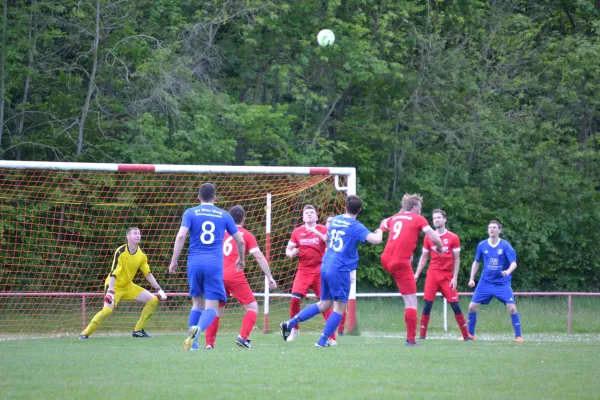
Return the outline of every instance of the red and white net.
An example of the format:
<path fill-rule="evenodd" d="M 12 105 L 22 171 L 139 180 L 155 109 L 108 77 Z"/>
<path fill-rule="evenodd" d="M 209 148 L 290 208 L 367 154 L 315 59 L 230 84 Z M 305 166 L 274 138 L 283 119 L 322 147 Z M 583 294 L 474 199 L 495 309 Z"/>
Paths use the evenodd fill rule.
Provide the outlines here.
<path fill-rule="evenodd" d="M 217 188 L 217 206 L 226 210 L 239 203 L 247 210 L 245 227 L 255 235 L 263 253 L 269 257 L 271 269 L 278 286 L 273 294 L 290 294 L 297 262 L 285 258 L 285 248 L 294 228 L 302 224 L 302 206 L 310 203 L 318 209 L 321 223 L 330 214 L 339 214 L 343 209 L 345 195 L 335 189 L 334 177 L 330 175 L 299 175 L 188 173 L 153 173 L 85 171 L 23 170 L 0 168 L 0 240 L 3 265 L 0 271 L 0 335 L 21 336 L 52 334 L 79 333 L 102 306 L 102 293 L 115 249 L 126 242 L 124 233 L 129 226 L 140 227 L 142 235 L 141 247 L 148 256 L 151 271 L 166 292 L 176 294 L 161 304 L 147 326 L 148 332 L 165 331 L 177 332 L 186 330 L 190 303 L 185 271 L 186 249 L 180 259 L 181 269 L 177 275 L 166 274 L 176 236 L 184 210 L 196 205 L 199 185 L 204 182 L 213 182 Z M 121 302 L 97 332 L 102 333 L 132 331 L 144 305 L 136 302 Z M 239 331 L 243 309 L 232 298 L 221 321 L 221 331 Z M 270 312 L 271 330 L 289 316 L 289 297 L 270 297 Z M 249 257 L 245 273 L 254 293 L 264 293 L 264 276 L 253 257 Z M 267 193 L 272 195 L 270 240 L 265 234 Z M 323 319 L 316 318 L 311 322 L 303 325 L 303 329 L 322 329 Z M 133 282 L 150 290 L 150 286 L 140 271 Z M 264 297 L 256 296 L 261 308 L 256 329 L 263 329 L 262 308 Z"/>

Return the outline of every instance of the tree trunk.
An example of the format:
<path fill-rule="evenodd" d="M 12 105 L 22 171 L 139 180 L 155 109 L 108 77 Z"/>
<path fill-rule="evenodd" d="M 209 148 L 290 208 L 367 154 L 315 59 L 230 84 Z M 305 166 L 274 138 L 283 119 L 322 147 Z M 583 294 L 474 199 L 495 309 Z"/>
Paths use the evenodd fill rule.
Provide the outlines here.
<path fill-rule="evenodd" d="M 3 158 L 3 154 L 4 152 L 1 146 L 4 127 L 4 116 L 5 94 L 5 67 L 6 45 L 7 16 L 8 0 L 4 0 L 3 5 L 2 35 L 1 40 L 2 50 L 0 54 L 0 158 Z"/>
<path fill-rule="evenodd" d="M 28 36 L 29 42 L 31 45 L 28 56 L 27 74 L 24 85 L 23 97 L 17 130 L 17 136 L 19 139 L 19 143 L 24 143 L 24 130 L 25 110 L 27 106 L 31 77 L 31 71 L 33 67 L 34 53 L 35 53 L 37 37 L 37 26 L 35 16 L 35 12 L 36 0 L 31 0 L 31 6 L 29 22 Z M 22 156 L 22 148 L 19 146 L 16 151 L 16 156 L 17 160 L 21 160 Z"/>
<path fill-rule="evenodd" d="M 82 114 L 79 121 L 79 125 L 78 140 L 76 156 L 77 158 L 81 155 L 83 144 L 83 140 L 84 128 L 88 113 L 91 99 L 95 89 L 95 84 L 98 62 L 98 50 L 100 38 L 100 10 L 101 0 L 96 0 L 96 8 L 95 31 L 94 40 L 92 48 L 92 70 L 90 74 L 87 94 L 85 102 L 82 110 Z"/>

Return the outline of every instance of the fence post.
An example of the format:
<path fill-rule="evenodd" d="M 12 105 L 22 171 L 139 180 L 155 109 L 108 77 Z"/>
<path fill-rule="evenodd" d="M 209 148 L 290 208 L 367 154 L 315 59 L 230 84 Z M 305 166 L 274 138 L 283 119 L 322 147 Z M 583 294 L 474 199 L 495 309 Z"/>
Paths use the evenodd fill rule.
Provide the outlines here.
<path fill-rule="evenodd" d="M 568 297 L 568 334 L 571 334 L 572 332 L 572 295 L 569 294 Z"/>
<path fill-rule="evenodd" d="M 447 301 L 445 297 L 443 297 L 443 328 L 445 333 L 449 332 L 448 331 L 448 312 L 447 305 L 448 305 Z"/>
<path fill-rule="evenodd" d="M 84 295 L 82 295 L 82 302 L 81 306 L 82 310 L 82 330 L 85 330 L 86 326 L 86 296 Z"/>

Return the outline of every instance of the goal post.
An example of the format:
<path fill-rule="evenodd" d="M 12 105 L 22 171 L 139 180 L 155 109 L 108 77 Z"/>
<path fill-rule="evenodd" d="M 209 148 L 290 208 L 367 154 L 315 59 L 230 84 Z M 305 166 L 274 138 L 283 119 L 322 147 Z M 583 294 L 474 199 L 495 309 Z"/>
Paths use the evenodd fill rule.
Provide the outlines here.
<path fill-rule="evenodd" d="M 269 322 L 288 319 L 290 292 L 298 261 L 285 259 L 285 248 L 294 228 L 302 224 L 302 208 L 306 203 L 315 206 L 323 223 L 328 214 L 343 212 L 346 193 L 356 194 L 356 173 L 354 168 L 167 165 L 88 163 L 28 162 L 0 160 L 0 240 L 4 261 L 0 276 L 0 335 L 77 334 L 102 306 L 103 287 L 115 249 L 125 243 L 125 230 L 131 226 L 140 227 L 142 235 L 141 247 L 148 256 L 151 271 L 170 296 L 168 301 L 160 304 L 148 327 L 152 331 L 185 331 L 190 304 L 185 271 L 186 247 L 180 258 L 181 270 L 175 275 L 166 274 L 176 236 L 184 210 L 198 204 L 198 188 L 202 182 L 213 182 L 217 188 L 217 206 L 226 210 L 239 203 L 246 209 L 245 227 L 254 234 L 270 265 L 279 287 L 270 293 L 262 272 L 252 256 L 247 260 L 246 275 L 259 304 L 265 311 L 262 330 L 269 330 Z M 97 333 L 130 331 L 139 317 L 142 304 L 122 302 Z M 222 331 L 239 331 L 243 309 L 234 299 L 228 305 L 221 323 Z M 323 321 L 317 319 L 303 325 L 303 329 L 321 330 Z M 140 272 L 134 281 L 145 288 L 152 289 Z M 349 308 L 355 311 L 356 291 L 353 283 Z M 350 329 L 357 319 L 351 312 L 347 322 Z"/>

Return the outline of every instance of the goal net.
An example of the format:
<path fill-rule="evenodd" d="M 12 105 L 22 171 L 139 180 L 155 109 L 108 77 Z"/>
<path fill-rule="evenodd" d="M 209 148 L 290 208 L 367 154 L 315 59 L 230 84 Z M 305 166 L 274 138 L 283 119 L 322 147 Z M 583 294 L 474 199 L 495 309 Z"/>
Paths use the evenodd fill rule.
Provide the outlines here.
<path fill-rule="evenodd" d="M 147 326 L 149 332 L 182 332 L 186 330 L 190 303 L 185 270 L 187 244 L 180 259 L 180 271 L 175 275 L 166 274 L 176 236 L 184 210 L 198 204 L 198 189 L 202 182 L 213 182 L 217 188 L 217 206 L 226 210 L 240 203 L 246 210 L 245 227 L 255 235 L 262 251 L 266 255 L 278 287 L 269 293 L 263 274 L 253 257 L 247 258 L 246 275 L 261 308 L 256 329 L 276 329 L 278 324 L 289 317 L 289 297 L 298 260 L 285 259 L 285 248 L 294 228 L 302 224 L 302 207 L 307 204 L 315 205 L 322 224 L 328 215 L 342 213 L 346 192 L 355 193 L 355 173 L 353 168 L 250 167 L 98 164 L 92 163 L 57 163 L 0 161 L 0 211 L 2 215 L 0 231 L 3 265 L 0 271 L 0 335 L 19 336 L 78 334 L 102 307 L 104 284 L 116 248 L 126 242 L 125 232 L 128 227 L 139 227 L 142 234 L 141 247 L 147 255 L 152 273 L 170 297 L 161 303 Z M 98 330 L 98 334 L 132 331 L 144 305 L 137 302 L 121 302 Z M 221 331 L 238 331 L 244 309 L 231 297 L 221 322 Z M 315 318 L 301 327 L 308 330 L 322 330 L 323 319 Z M 133 282 L 154 292 L 140 271 Z M 316 301 L 311 297 L 304 302 Z"/>

